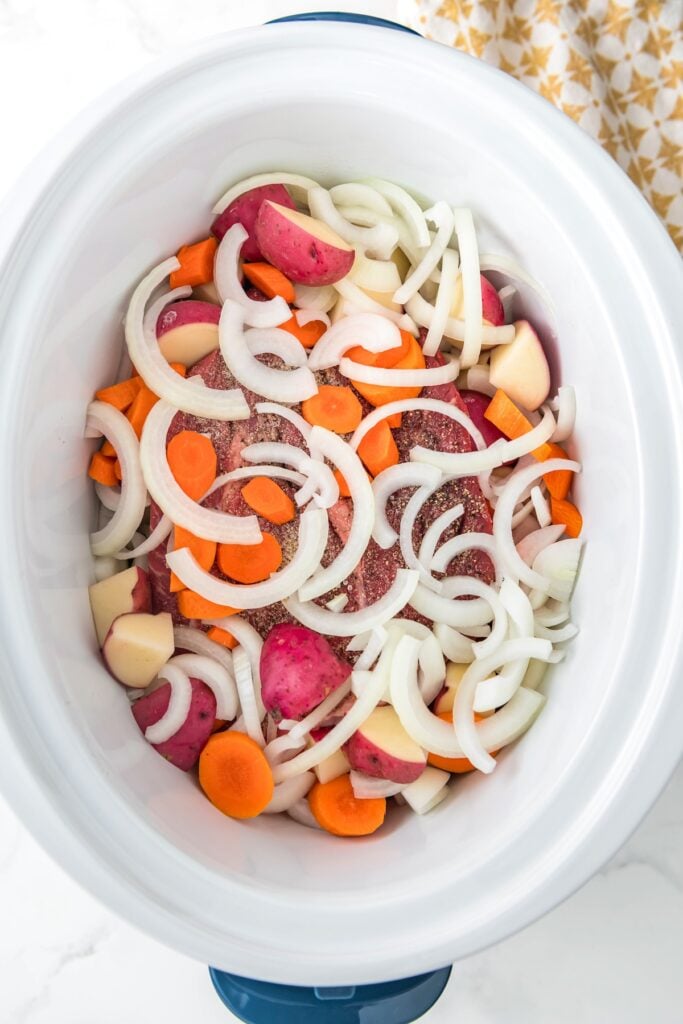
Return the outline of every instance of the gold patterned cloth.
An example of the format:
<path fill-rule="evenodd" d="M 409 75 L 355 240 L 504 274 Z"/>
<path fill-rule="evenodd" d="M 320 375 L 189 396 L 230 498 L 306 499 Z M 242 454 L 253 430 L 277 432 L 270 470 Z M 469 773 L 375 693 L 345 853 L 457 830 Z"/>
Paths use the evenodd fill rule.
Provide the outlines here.
<path fill-rule="evenodd" d="M 515 76 L 561 109 L 602 144 L 639 187 L 664 222 L 675 244 L 683 253 L 683 0 L 539 0 L 411 0 L 403 6 L 409 24 L 422 34 L 475 55 Z"/>

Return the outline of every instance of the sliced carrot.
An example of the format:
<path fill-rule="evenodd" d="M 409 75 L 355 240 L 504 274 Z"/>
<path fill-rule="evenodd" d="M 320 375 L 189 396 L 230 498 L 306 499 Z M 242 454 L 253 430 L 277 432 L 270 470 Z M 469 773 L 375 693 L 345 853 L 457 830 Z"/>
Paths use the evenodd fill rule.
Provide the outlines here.
<path fill-rule="evenodd" d="M 386 417 L 386 422 L 388 426 L 392 429 L 397 429 L 401 427 L 402 421 L 402 413 L 398 412 Z"/>
<path fill-rule="evenodd" d="M 174 525 L 174 550 L 187 547 L 201 567 L 205 571 L 210 571 L 214 564 L 216 553 L 216 543 L 196 536 L 184 528 Z M 172 571 L 170 581 L 170 592 L 178 592 L 184 590 L 185 586 Z"/>
<path fill-rule="evenodd" d="M 109 441 L 105 439 L 100 449 L 101 454 L 107 457 L 116 459 L 116 451 L 113 445 Z"/>
<path fill-rule="evenodd" d="M 237 609 L 211 602 L 195 592 L 185 588 L 177 594 L 177 605 L 179 613 L 187 619 L 213 619 L 228 616 L 236 613 Z"/>
<path fill-rule="evenodd" d="M 222 645 L 229 649 L 233 649 L 237 645 L 237 641 L 235 637 L 227 631 L 217 626 L 212 626 L 207 633 L 207 637 L 213 641 Z"/>
<path fill-rule="evenodd" d="M 167 447 L 167 457 L 169 466 L 177 483 L 187 495 L 195 501 L 200 499 L 216 479 L 217 457 L 213 444 L 209 438 L 195 431 L 182 430 L 172 438 Z"/>
<path fill-rule="evenodd" d="M 421 387 L 393 387 L 368 384 L 351 380 L 351 382 L 356 390 L 371 404 L 377 407 L 393 401 L 416 397 L 420 394 Z M 421 347 L 415 338 L 407 332 L 401 332 L 402 342 L 407 347 L 407 354 L 399 359 L 391 368 L 398 369 L 423 369 L 425 365 L 425 358 Z M 387 359 L 391 350 L 386 351 L 388 352 L 376 354 L 381 358 Z"/>
<path fill-rule="evenodd" d="M 401 361 L 409 356 L 412 351 L 412 344 L 415 340 L 409 332 L 400 330 L 401 342 L 399 346 L 380 352 L 372 352 L 359 345 L 347 350 L 345 356 L 364 365 L 385 368 L 394 368 Z"/>
<path fill-rule="evenodd" d="M 120 411 L 125 412 L 132 403 L 143 384 L 142 378 L 138 376 L 134 376 L 108 387 L 98 390 L 95 394 L 96 399 L 112 405 Z"/>
<path fill-rule="evenodd" d="M 377 475 L 385 469 L 399 462 L 399 452 L 390 429 L 384 419 L 370 429 L 358 446 L 358 454 L 362 461 L 373 477 Z"/>
<path fill-rule="evenodd" d="M 280 296 L 289 304 L 294 303 L 295 299 L 295 292 L 293 284 L 280 270 L 266 262 L 255 262 L 253 263 L 244 263 L 242 269 L 248 280 L 269 298 Z"/>
<path fill-rule="evenodd" d="M 552 522 L 553 524 L 564 525 L 567 536 L 573 538 L 578 537 L 582 531 L 583 521 L 580 511 L 573 503 L 567 500 L 551 497 L 550 501 Z"/>
<path fill-rule="evenodd" d="M 321 827 L 336 836 L 362 836 L 372 834 L 383 824 L 386 813 L 386 798 L 357 799 L 354 794 L 349 775 L 343 775 L 329 782 L 315 784 L 308 795 L 309 806 L 316 820 Z"/>
<path fill-rule="evenodd" d="M 119 459 L 117 457 L 114 462 L 114 469 L 116 477 L 119 482 L 122 480 L 122 471 Z"/>
<path fill-rule="evenodd" d="M 434 754 L 429 753 L 427 759 L 429 764 L 434 767 L 456 774 L 464 773 L 475 770 L 471 763 L 468 758 L 449 758 Z M 452 711 L 446 711 L 438 714 L 437 717 L 445 722 L 452 723 L 453 719 Z M 474 712 L 475 721 L 481 720 L 484 716 Z"/>
<path fill-rule="evenodd" d="M 484 412 L 485 418 L 500 430 L 507 438 L 514 439 L 520 437 L 533 429 L 532 425 L 502 389 L 498 389 Z M 544 461 L 552 456 L 552 449 L 550 444 L 544 443 L 532 452 L 537 461 Z"/>
<path fill-rule="evenodd" d="M 558 499 L 565 499 L 569 493 L 574 475 L 570 470 L 557 470 L 546 474 L 542 477 L 546 484 L 551 497 Z M 548 458 L 568 459 L 569 457 L 566 451 L 559 445 L 552 442 L 548 442 L 547 447 L 550 451 Z"/>
<path fill-rule="evenodd" d="M 169 364 L 173 370 L 177 373 L 182 377 L 186 377 L 187 372 L 187 368 L 183 363 L 173 362 Z"/>
<path fill-rule="evenodd" d="M 294 335 L 306 349 L 312 348 L 320 339 L 326 330 L 325 322 L 318 320 L 311 321 L 304 326 L 300 326 L 294 315 L 291 319 L 280 325 L 280 329 L 285 330 Z"/>
<path fill-rule="evenodd" d="M 114 464 L 115 460 L 104 455 L 100 451 L 96 451 L 93 455 L 90 462 L 88 472 L 89 477 L 101 484 L 114 487 L 118 485 L 119 481 L 116 475 Z"/>
<path fill-rule="evenodd" d="M 282 549 L 276 538 L 271 533 L 263 532 L 261 543 L 250 545 L 223 543 L 218 546 L 218 564 L 222 573 L 239 583 L 250 584 L 267 580 L 270 575 L 278 570 L 282 562 Z"/>
<path fill-rule="evenodd" d="M 295 518 L 295 506 L 293 501 L 282 488 L 273 480 L 267 477 L 255 477 L 240 490 L 245 501 L 254 512 L 273 523 L 279 525 L 289 522 Z"/>
<path fill-rule="evenodd" d="M 349 498 L 351 495 L 348 486 L 344 477 L 339 470 L 334 470 L 333 474 L 338 484 L 341 497 Z"/>
<path fill-rule="evenodd" d="M 182 246 L 177 253 L 177 257 L 180 263 L 180 268 L 170 273 L 169 282 L 172 289 L 182 286 L 195 286 L 211 282 L 213 278 L 215 253 L 218 244 L 217 239 L 212 236 L 192 245 Z"/>
<path fill-rule="evenodd" d="M 144 385 L 140 389 L 129 409 L 126 415 L 138 438 L 141 437 L 143 427 L 148 414 L 159 399 L 157 395 Z"/>
<path fill-rule="evenodd" d="M 308 423 L 342 434 L 353 432 L 359 425 L 363 417 L 362 407 L 360 402 L 351 388 L 343 386 L 321 385 L 315 395 L 303 401 L 301 408 L 302 414 Z"/>
<path fill-rule="evenodd" d="M 263 811 L 273 797 L 274 785 L 272 771 L 264 752 L 251 737 L 236 731 L 228 731 L 211 735 L 201 754 L 199 761 L 199 783 L 206 796 L 224 814 L 240 819 L 254 818 Z"/>

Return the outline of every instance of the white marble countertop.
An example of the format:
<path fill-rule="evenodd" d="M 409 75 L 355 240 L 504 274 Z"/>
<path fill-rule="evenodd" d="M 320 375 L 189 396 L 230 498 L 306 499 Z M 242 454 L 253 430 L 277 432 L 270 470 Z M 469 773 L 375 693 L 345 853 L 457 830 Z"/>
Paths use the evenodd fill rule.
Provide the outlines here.
<path fill-rule="evenodd" d="M 435 1024 L 681 1024 L 683 1015 L 683 766 L 630 842 L 586 887 L 542 920 L 501 945 L 457 964 L 444 997 L 423 1020 Z M 67 877 L 42 851 L 0 799 L 0 1024 L 172 1024 L 224 1022 L 230 1018 L 212 991 L 205 968 L 156 943 L 111 914 Z M 218 31 L 305 9 L 354 10 L 395 18 L 401 5 L 397 0 L 357 3 L 285 0 L 87 0 L 0 0 L 0 127 L 4 144 L 0 168 L 0 197 L 44 143 L 91 98 L 156 55 Z"/>

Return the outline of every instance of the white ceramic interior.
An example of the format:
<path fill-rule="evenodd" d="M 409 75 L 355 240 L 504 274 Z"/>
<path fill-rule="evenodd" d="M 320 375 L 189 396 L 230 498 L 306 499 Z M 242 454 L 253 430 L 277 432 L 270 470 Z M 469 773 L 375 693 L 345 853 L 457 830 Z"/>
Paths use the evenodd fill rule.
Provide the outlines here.
<path fill-rule="evenodd" d="M 628 835 L 662 786 L 680 754 L 683 719 L 680 687 L 682 394 L 680 353 L 673 345 L 683 326 L 681 273 L 677 255 L 653 215 L 616 165 L 550 105 L 500 73 L 455 52 L 397 32 L 357 26 L 301 24 L 268 27 L 223 37 L 152 70 L 99 103 L 50 149 L 21 184 L 5 211 L 4 267 L 1 273 L 0 518 L 2 524 L 0 748 L 3 787 L 39 839 L 79 880 L 126 917 L 186 953 L 237 973 L 295 983 L 356 983 L 405 975 L 446 963 L 521 928 L 581 884 Z M 85 472 L 92 443 L 82 440 L 85 408 L 95 388 L 113 379 L 121 352 L 121 320 L 132 286 L 151 265 L 208 229 L 211 204 L 229 183 L 252 172 L 273 168 L 297 170 L 329 183 L 372 173 L 475 210 L 483 249 L 512 253 L 554 296 L 558 341 L 545 325 L 557 376 L 578 387 L 577 449 L 585 468 L 578 490 L 588 543 L 574 607 L 582 633 L 547 681 L 548 704 L 531 733 L 503 756 L 493 777 L 464 777 L 437 811 L 423 818 L 401 812 L 373 839 L 343 842 L 280 818 L 238 823 L 222 816 L 200 795 L 193 780 L 165 763 L 144 743 L 133 721 L 125 692 L 110 679 L 97 654 L 86 590 L 92 576 L 88 539 L 94 505 Z"/>

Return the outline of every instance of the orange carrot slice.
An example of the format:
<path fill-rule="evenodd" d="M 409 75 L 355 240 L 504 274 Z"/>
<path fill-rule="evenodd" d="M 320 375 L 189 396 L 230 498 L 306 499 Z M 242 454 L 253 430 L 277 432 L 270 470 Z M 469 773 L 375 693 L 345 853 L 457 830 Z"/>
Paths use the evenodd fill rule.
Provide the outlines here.
<path fill-rule="evenodd" d="M 329 782 L 315 784 L 308 795 L 309 806 L 318 824 L 327 831 L 337 836 L 362 836 L 372 834 L 383 824 L 386 813 L 386 802 L 385 798 L 357 799 L 354 795 L 349 775 L 343 775 Z"/>
<path fill-rule="evenodd" d="M 207 633 L 207 637 L 213 641 L 222 645 L 229 649 L 234 649 L 237 645 L 237 641 L 235 637 L 227 631 L 217 626 L 212 626 Z"/>
<path fill-rule="evenodd" d="M 182 430 L 172 438 L 167 447 L 167 457 L 169 466 L 177 483 L 187 495 L 195 501 L 200 499 L 216 479 L 217 457 L 211 439 L 195 431 Z"/>
<path fill-rule="evenodd" d="M 362 419 L 362 406 L 351 388 L 343 386 L 321 385 L 315 395 L 303 401 L 302 406 L 302 414 L 308 423 L 322 427 L 340 434 L 353 432 L 358 426 Z"/>
<path fill-rule="evenodd" d="M 282 562 L 282 552 L 279 542 L 272 534 L 263 531 L 261 542 L 253 545 L 223 543 L 218 546 L 218 564 L 222 573 L 239 583 L 250 584 L 267 580 L 270 575 L 278 570 Z"/>
<path fill-rule="evenodd" d="M 263 751 L 252 738 L 235 730 L 213 734 L 209 739 L 200 756 L 199 763 L 199 783 L 206 796 L 223 813 L 234 818 L 245 819 L 256 817 L 264 810 L 273 796 L 274 786 L 272 771 Z"/>
<path fill-rule="evenodd" d="M 304 326 L 300 326 L 297 321 L 294 315 L 291 319 L 280 325 L 280 329 L 285 330 L 295 336 L 306 349 L 312 349 L 326 331 L 325 323 L 318 320 L 311 321 Z"/>
<path fill-rule="evenodd" d="M 118 485 L 119 481 L 116 475 L 114 463 L 116 459 L 105 456 L 101 451 L 97 451 L 93 455 L 90 462 L 88 472 L 89 477 L 95 481 L 106 486 L 114 487 Z"/>
<path fill-rule="evenodd" d="M 242 269 L 248 280 L 269 298 L 280 296 L 289 304 L 294 303 L 295 299 L 295 292 L 294 287 L 290 280 L 278 269 L 266 262 L 256 262 L 252 263 L 244 263 Z"/>
<path fill-rule="evenodd" d="M 377 475 L 385 469 L 399 462 L 399 452 L 388 424 L 383 420 L 370 429 L 358 446 L 358 454 L 361 459 L 373 477 Z"/>
<path fill-rule="evenodd" d="M 235 614 L 238 610 L 228 606 L 224 606 L 210 601 L 195 592 L 185 588 L 177 594 L 177 606 L 180 614 L 189 619 L 211 619 L 224 617 Z"/>
<path fill-rule="evenodd" d="M 208 283 L 213 280 L 214 260 L 216 249 L 218 244 L 217 239 L 212 236 L 192 245 L 182 246 L 177 253 L 177 257 L 180 263 L 180 268 L 170 273 L 169 282 L 172 289 L 182 286 L 195 286 Z"/>
<path fill-rule="evenodd" d="M 582 531 L 583 521 L 580 511 L 573 503 L 567 500 L 551 497 L 550 504 L 551 510 L 552 524 L 565 525 L 565 530 L 567 537 L 574 538 L 578 537 Z"/>
<path fill-rule="evenodd" d="M 126 411 L 132 403 L 143 384 L 142 377 L 135 376 L 99 390 L 95 394 L 96 399 L 110 404 L 122 412 Z"/>
<path fill-rule="evenodd" d="M 215 542 L 198 537 L 183 527 L 174 526 L 174 550 L 187 547 L 204 571 L 210 571 L 214 564 L 217 546 Z M 184 590 L 185 586 L 172 571 L 170 581 L 170 592 L 178 592 Z"/>
<path fill-rule="evenodd" d="M 281 525 L 295 519 L 295 506 L 293 501 L 276 482 L 267 477 L 255 477 L 241 489 L 242 496 L 251 509 L 262 517 L 275 524 Z"/>

